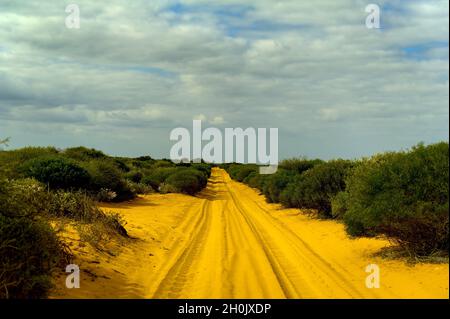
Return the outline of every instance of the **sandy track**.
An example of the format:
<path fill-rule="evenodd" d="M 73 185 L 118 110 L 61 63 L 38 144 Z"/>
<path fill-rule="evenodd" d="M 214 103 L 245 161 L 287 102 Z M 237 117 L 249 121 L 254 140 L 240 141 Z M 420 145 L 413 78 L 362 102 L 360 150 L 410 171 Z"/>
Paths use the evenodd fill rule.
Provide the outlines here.
<path fill-rule="evenodd" d="M 200 195 L 202 201 L 197 210 L 193 210 L 197 216 L 196 222 L 189 221 L 194 227 L 190 228 L 190 237 L 185 241 L 175 245 L 175 252 L 167 262 L 166 269 L 153 278 L 154 282 L 160 282 L 149 296 L 155 298 L 380 298 L 394 298 L 399 296 L 394 291 L 373 289 L 368 289 L 365 285 L 365 266 L 360 267 L 356 276 L 354 267 L 334 261 L 329 261 L 308 245 L 300 235 L 274 217 L 253 192 L 239 192 L 243 185 L 232 181 L 224 170 L 214 170 L 208 188 Z"/>
<path fill-rule="evenodd" d="M 251 188 L 231 180 L 226 171 L 214 169 L 207 187 L 196 198 L 177 194 L 161 195 L 152 195 L 135 203 L 114 205 L 108 207 L 120 211 L 128 222 L 127 229 L 140 239 L 117 256 L 99 264 L 94 270 L 100 278 L 75 295 L 65 291 L 62 297 L 120 297 L 126 297 L 163 298 L 428 298 L 448 298 L 448 264 L 422 264 L 412 267 L 399 260 L 386 260 L 373 255 L 388 244 L 385 240 L 365 239 L 352 240 L 347 237 L 342 226 L 334 221 L 321 221 L 308 218 L 291 209 L 282 209 L 279 205 L 269 204 Z M 365 284 L 366 275 L 365 266 L 374 263 L 379 265 L 381 272 L 381 289 L 368 289 Z M 126 276 L 116 281 L 111 269 Z M 107 273 L 110 280 L 102 279 L 102 273 Z M 100 284 L 102 290 L 96 292 Z"/>

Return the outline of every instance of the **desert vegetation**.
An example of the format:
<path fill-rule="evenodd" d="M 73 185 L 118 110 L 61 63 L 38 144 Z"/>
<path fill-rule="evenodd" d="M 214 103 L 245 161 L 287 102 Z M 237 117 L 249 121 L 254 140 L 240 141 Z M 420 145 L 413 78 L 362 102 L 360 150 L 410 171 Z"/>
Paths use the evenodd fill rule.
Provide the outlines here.
<path fill-rule="evenodd" d="M 393 241 L 411 256 L 428 256 L 438 253 L 448 254 L 449 242 L 448 184 L 449 172 L 449 148 L 448 143 L 443 142 L 426 146 L 421 144 L 405 151 L 377 154 L 371 157 L 352 161 L 339 159 L 330 161 L 310 160 L 303 158 L 291 159 L 281 162 L 278 171 L 271 175 L 259 175 L 257 165 L 231 164 L 223 165 L 233 179 L 244 182 L 250 186 L 259 189 L 269 202 L 281 203 L 285 207 L 298 208 L 307 213 L 314 213 L 321 218 L 337 219 L 344 223 L 348 234 L 352 236 L 383 236 Z"/>
<path fill-rule="evenodd" d="M 99 248 L 102 242 L 113 237 L 127 238 L 127 232 L 119 214 L 112 212 L 105 212 L 97 206 L 97 202 L 102 201 L 118 202 L 132 199 L 138 195 L 154 192 L 178 192 L 193 195 L 204 187 L 211 172 L 210 166 L 206 164 L 176 164 L 166 160 L 155 160 L 148 156 L 132 158 L 111 157 L 98 150 L 79 147 L 61 150 L 51 147 L 27 147 L 20 149 L 7 151 L 0 149 L 0 298 L 41 298 L 46 296 L 52 285 L 52 273 L 57 269 L 63 269 L 72 259 L 70 248 L 59 237 L 56 225 L 71 223 L 76 226 L 83 240 L 95 248 Z M 0 141 L 5 146 L 7 139 Z"/>

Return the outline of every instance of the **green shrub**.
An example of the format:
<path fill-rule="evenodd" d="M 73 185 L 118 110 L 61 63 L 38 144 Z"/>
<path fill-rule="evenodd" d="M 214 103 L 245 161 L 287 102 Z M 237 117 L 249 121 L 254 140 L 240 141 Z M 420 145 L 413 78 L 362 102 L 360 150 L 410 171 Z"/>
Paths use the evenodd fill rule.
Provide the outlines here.
<path fill-rule="evenodd" d="M 112 233 L 118 233 L 118 234 L 126 237 L 127 233 L 122 223 L 120 216 L 114 213 L 107 214 L 98 207 L 91 197 L 80 191 L 76 192 L 68 192 L 60 190 L 51 194 L 46 206 L 45 213 L 50 216 L 60 218 L 66 218 L 87 224 L 100 225 L 106 230 Z"/>
<path fill-rule="evenodd" d="M 71 161 L 64 158 L 56 157 L 49 158 L 46 157 L 42 158 L 38 158 L 30 160 L 23 165 L 22 170 L 27 177 L 32 177 L 43 183 L 48 185 L 52 188 L 61 189 L 82 188 L 87 186 L 90 180 L 88 172 L 74 162 Z"/>
<path fill-rule="evenodd" d="M 140 171 L 134 170 L 129 172 L 125 174 L 126 179 L 127 179 L 135 183 L 140 183 L 143 177 L 143 173 Z"/>
<path fill-rule="evenodd" d="M 116 190 L 121 188 L 122 178 L 122 174 L 118 168 L 111 162 L 107 161 L 98 160 L 98 161 L 90 161 L 86 167 L 91 177 L 91 186 L 95 189 L 99 189 L 103 188 L 107 189 Z"/>
<path fill-rule="evenodd" d="M 165 185 L 162 191 L 167 191 L 184 193 L 192 195 L 199 191 L 207 185 L 207 179 L 204 174 L 197 170 L 193 169 L 189 169 L 185 168 L 187 169 L 182 169 L 169 176 L 164 183 Z"/>
<path fill-rule="evenodd" d="M 67 148 L 62 152 L 65 156 L 78 161 L 89 161 L 93 159 L 103 159 L 107 157 L 104 153 L 98 150 L 94 149 L 89 149 L 85 147 L 80 146 L 80 147 Z"/>
<path fill-rule="evenodd" d="M 239 164 L 233 163 L 234 164 L 230 164 L 227 168 L 227 171 L 231 178 L 235 180 L 236 180 L 237 176 L 237 175 L 241 170 L 244 166 L 243 164 Z"/>
<path fill-rule="evenodd" d="M 256 165 L 241 165 L 237 171 L 236 169 L 235 178 L 236 180 L 240 182 L 242 182 L 249 174 L 253 172 L 257 172 L 258 169 Z"/>
<path fill-rule="evenodd" d="M 115 165 L 121 171 L 126 173 L 130 171 L 130 169 L 127 164 L 126 161 L 126 159 L 118 158 L 110 158 L 110 159 Z"/>
<path fill-rule="evenodd" d="M 419 145 L 407 152 L 381 154 L 364 161 L 354 169 L 347 181 L 344 221 L 348 232 L 352 235 L 379 234 L 385 235 L 394 240 L 412 253 L 419 255 L 426 255 L 432 253 L 436 250 L 448 250 L 449 246 L 448 209 L 449 148 L 447 143 L 440 143 L 427 146 Z"/>
<path fill-rule="evenodd" d="M 267 180 L 270 175 L 266 175 L 258 174 L 260 173 L 256 171 L 251 173 L 242 181 L 247 184 L 251 187 L 259 189 L 261 192 Z"/>
<path fill-rule="evenodd" d="M 163 182 L 160 186 L 159 189 L 160 193 L 164 194 L 171 193 L 180 193 L 182 192 L 180 188 L 175 185 L 169 184 L 167 184 Z M 192 182 L 197 184 L 197 181 L 195 180 Z"/>
<path fill-rule="evenodd" d="M 331 209 L 332 217 L 338 219 L 343 219 L 343 217 L 347 210 L 348 193 L 344 191 L 337 193 L 331 200 Z"/>
<path fill-rule="evenodd" d="M 45 186 L 33 179 L 24 179 L 22 180 L 0 180 L 0 213 L 9 217 L 27 217 L 32 218 L 45 211 L 46 206 L 50 198 L 50 193 L 46 191 Z"/>
<path fill-rule="evenodd" d="M 211 175 L 211 165 L 204 163 L 195 163 L 191 165 L 191 167 L 200 171 L 204 173 L 207 178 L 209 178 Z"/>
<path fill-rule="evenodd" d="M 95 220 L 102 214 L 100 210 L 89 196 L 82 192 L 69 192 L 60 190 L 51 194 L 51 197 L 47 204 L 45 212 L 54 217 L 64 217 L 85 222 L 91 222 Z"/>
<path fill-rule="evenodd" d="M 136 194 L 149 194 L 154 192 L 154 191 L 153 187 L 143 183 L 136 183 L 129 181 L 127 183 L 132 192 Z"/>
<path fill-rule="evenodd" d="M 91 181 L 90 188 L 93 190 L 98 192 L 103 191 L 113 191 L 116 195 L 113 200 L 116 201 L 121 201 L 131 199 L 135 197 L 135 195 L 129 185 L 123 177 L 122 173 L 116 166 L 113 162 L 106 160 L 95 160 L 88 163 L 86 167 L 91 177 Z"/>
<path fill-rule="evenodd" d="M 174 163 L 173 163 L 169 160 L 157 160 L 151 167 L 155 169 L 160 168 L 175 167 Z"/>
<path fill-rule="evenodd" d="M 310 169 L 319 164 L 323 163 L 323 161 L 319 159 L 309 160 L 305 158 L 293 158 L 291 159 L 287 159 L 280 162 L 279 167 L 279 168 L 296 172 L 296 173 L 300 174 Z"/>
<path fill-rule="evenodd" d="M 331 213 L 331 201 L 334 196 L 345 189 L 345 179 L 353 165 L 352 161 L 340 160 L 333 160 L 319 164 L 299 175 L 294 178 L 293 182 L 294 186 L 287 188 L 286 192 L 281 196 L 283 200 L 288 202 L 290 206 L 301 208 L 312 209 L 317 210 L 321 217 L 329 218 L 333 217 Z"/>
<path fill-rule="evenodd" d="M 279 169 L 276 173 L 268 175 L 262 188 L 263 193 L 266 197 L 269 202 L 278 203 L 280 200 L 279 196 L 289 183 L 293 181 L 296 173 L 295 172 L 281 169 Z"/>
<path fill-rule="evenodd" d="M 15 299 L 20 298 L 43 298 L 47 296 L 48 291 L 52 286 L 51 278 L 52 270 L 64 259 L 68 257 L 51 227 L 46 222 L 23 217 L 17 218 L 13 218 L 5 216 L 0 212 L 0 299 L 7 298 L 11 298 Z"/>
<path fill-rule="evenodd" d="M 258 173 L 255 171 L 250 172 L 242 181 L 243 183 L 248 185 L 251 180 L 256 176 L 257 176 Z"/>
<path fill-rule="evenodd" d="M 150 174 L 145 176 L 142 178 L 141 182 L 148 185 L 152 187 L 157 191 L 159 190 L 159 186 L 172 174 L 176 172 L 179 169 L 175 167 L 161 167 L 153 170 L 152 170 Z"/>
<path fill-rule="evenodd" d="M 103 188 L 102 188 L 96 192 L 94 196 L 95 200 L 99 202 L 111 202 L 115 200 L 117 196 L 117 193 L 111 190 Z"/>
<path fill-rule="evenodd" d="M 22 149 L 7 151 L 0 151 L 0 175 L 8 178 L 13 179 L 24 177 L 23 173 L 21 169 L 23 164 L 29 160 L 38 158 L 43 157 L 50 157 L 58 155 L 58 150 L 52 147 L 48 147 L 44 148 L 40 147 L 27 147 Z"/>
<path fill-rule="evenodd" d="M 281 192 L 279 196 L 279 200 L 281 204 L 285 207 L 291 208 L 298 207 L 298 206 L 295 200 L 295 196 L 296 186 L 302 178 L 301 175 L 298 175 L 294 176 L 292 181 L 286 185 L 286 186 Z"/>
<path fill-rule="evenodd" d="M 154 163 L 155 163 L 155 160 L 151 159 L 152 158 L 148 156 L 145 156 L 131 160 L 131 166 L 137 169 L 148 169 L 152 168 Z"/>

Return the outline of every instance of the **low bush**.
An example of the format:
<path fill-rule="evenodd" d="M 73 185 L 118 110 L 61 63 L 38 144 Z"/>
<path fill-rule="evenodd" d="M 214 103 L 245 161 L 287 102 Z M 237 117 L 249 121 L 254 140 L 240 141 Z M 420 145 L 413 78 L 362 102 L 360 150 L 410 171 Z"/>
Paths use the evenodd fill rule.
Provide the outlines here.
<path fill-rule="evenodd" d="M 331 201 L 337 194 L 345 189 L 345 180 L 353 165 L 352 161 L 342 160 L 333 160 L 319 164 L 297 176 L 293 180 L 293 186 L 287 187 L 285 192 L 282 196 L 283 202 L 287 202 L 292 207 L 303 208 L 317 210 L 321 217 L 332 218 L 331 209 Z"/>
<path fill-rule="evenodd" d="M 267 175 L 267 176 L 263 185 L 262 186 L 262 191 L 266 198 L 268 202 L 278 203 L 280 200 L 280 196 L 281 192 L 285 189 L 290 182 L 292 182 L 297 172 L 281 169 L 280 169 L 274 174 Z"/>
<path fill-rule="evenodd" d="M 128 186 L 132 191 L 133 193 L 138 194 L 144 195 L 154 193 L 154 191 L 153 187 L 143 183 L 136 183 L 128 181 Z"/>
<path fill-rule="evenodd" d="M 68 148 L 63 151 L 62 154 L 69 158 L 79 161 L 89 161 L 93 159 L 103 159 L 107 157 L 104 153 L 98 150 L 94 149 L 89 149 L 85 147 L 78 147 Z"/>
<path fill-rule="evenodd" d="M 33 218 L 41 213 L 45 210 L 46 206 L 50 199 L 51 195 L 46 189 L 44 185 L 33 179 L 24 179 L 22 180 L 0 180 L 0 211 L 4 216 L 13 217 L 26 217 Z"/>
<path fill-rule="evenodd" d="M 0 298 L 39 298 L 46 297 L 47 292 L 51 285 L 51 273 L 54 267 L 63 259 L 67 260 L 68 256 L 64 247 L 59 241 L 51 227 L 40 215 L 46 207 L 49 199 L 49 194 L 43 185 L 34 180 L 29 179 L 16 181 L 0 180 Z"/>
<path fill-rule="evenodd" d="M 296 172 L 296 173 L 300 174 L 310 169 L 319 164 L 325 162 L 319 159 L 309 160 L 306 158 L 290 158 L 292 159 L 287 159 L 280 162 L 279 167 L 279 168 L 287 170 Z"/>
<path fill-rule="evenodd" d="M 449 195 L 448 181 L 449 177 L 449 150 L 448 143 L 440 143 L 428 146 L 419 145 L 406 152 L 380 154 L 364 161 L 356 167 L 348 179 L 344 204 L 339 205 L 340 215 L 345 209 L 344 220 L 348 232 L 352 235 L 384 235 L 399 243 L 403 247 L 415 255 L 427 255 L 439 250 L 449 250 L 449 217 L 448 213 Z"/>
<path fill-rule="evenodd" d="M 251 173 L 242 181 L 247 184 L 251 187 L 259 189 L 261 191 L 262 191 L 267 180 L 269 175 L 263 175 L 258 173 L 260 172 L 256 171 Z"/>
<path fill-rule="evenodd" d="M 195 163 L 191 165 L 191 167 L 204 173 L 207 178 L 209 178 L 211 175 L 211 165 L 204 163 Z"/>
<path fill-rule="evenodd" d="M 240 165 L 242 166 L 237 166 L 239 167 L 234 175 L 234 177 L 237 181 L 241 182 L 245 181 L 244 180 L 250 173 L 257 172 L 258 169 L 256 165 Z"/>
<path fill-rule="evenodd" d="M 123 174 L 116 166 L 113 162 L 106 160 L 95 160 L 90 162 L 85 166 L 91 177 L 90 189 L 99 192 L 114 192 L 116 196 L 111 200 L 115 201 L 119 201 L 128 200 L 134 198 L 136 194 L 133 191 L 130 186 L 126 181 L 122 174 Z"/>
<path fill-rule="evenodd" d="M 126 172 L 125 178 L 135 183 L 140 183 L 143 177 L 144 176 L 142 172 L 137 170 L 133 170 L 127 173 Z"/>
<path fill-rule="evenodd" d="M 331 213 L 333 218 L 339 219 L 343 219 L 343 217 L 347 210 L 348 193 L 344 191 L 337 193 L 331 200 Z"/>
<path fill-rule="evenodd" d="M 172 167 L 176 166 L 169 160 L 157 160 L 157 161 L 153 163 L 152 168 L 156 169 L 158 168 L 163 168 Z"/>
<path fill-rule="evenodd" d="M 169 176 L 165 181 L 162 190 L 164 192 L 179 192 L 187 194 L 192 195 L 199 191 L 205 187 L 207 183 L 207 177 L 201 172 L 197 170 L 190 168 L 185 168 L 187 169 L 182 169 Z"/>
<path fill-rule="evenodd" d="M 25 176 L 34 178 L 43 183 L 48 185 L 52 188 L 59 189 L 74 189 L 86 187 L 89 183 L 90 179 L 88 172 L 73 161 L 60 157 L 46 157 L 42 158 L 38 158 L 28 161 L 22 166 L 22 170 Z"/>
<path fill-rule="evenodd" d="M 68 255 L 52 229 L 47 222 L 24 217 L 7 217 L 0 212 L 0 299 L 7 298 L 17 299 L 18 298 L 42 298 L 46 297 L 49 290 L 52 286 L 51 275 L 54 268 L 62 261 L 68 259 Z"/>
<path fill-rule="evenodd" d="M 295 199 L 296 187 L 296 185 L 300 183 L 300 181 L 302 178 L 300 174 L 294 176 L 292 181 L 286 185 L 286 186 L 281 192 L 279 195 L 279 200 L 281 204 L 285 207 L 291 208 L 298 207 L 298 205 Z"/>
<path fill-rule="evenodd" d="M 143 177 L 141 181 L 141 182 L 150 186 L 155 190 L 158 191 L 160 186 L 171 174 L 175 173 L 178 169 L 179 168 L 173 167 L 158 167 L 150 172 L 150 174 Z"/>

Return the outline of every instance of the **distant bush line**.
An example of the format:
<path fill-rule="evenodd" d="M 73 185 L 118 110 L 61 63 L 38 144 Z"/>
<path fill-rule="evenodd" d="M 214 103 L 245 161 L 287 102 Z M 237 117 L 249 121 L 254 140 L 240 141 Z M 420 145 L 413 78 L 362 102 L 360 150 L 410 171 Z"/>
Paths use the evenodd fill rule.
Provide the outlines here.
<path fill-rule="evenodd" d="M 11 179 L 33 178 L 54 190 L 60 189 L 65 190 L 82 190 L 99 201 L 122 201 L 132 199 L 138 194 L 143 194 L 156 191 L 167 192 L 179 192 L 193 195 L 204 187 L 211 172 L 211 166 L 203 163 L 193 164 L 186 163 L 176 164 L 168 160 L 154 160 L 149 155 L 135 158 L 111 157 L 98 150 L 79 147 L 61 150 L 51 147 L 42 148 L 38 147 L 28 147 L 22 149 L 0 152 L 0 176 Z"/>
<path fill-rule="evenodd" d="M 449 144 L 443 142 L 426 146 L 420 144 L 407 151 L 382 153 L 371 157 L 353 161 L 341 159 L 326 161 L 301 158 L 286 160 L 280 163 L 278 171 L 271 175 L 259 175 L 257 165 L 229 164 L 222 165 L 228 172 L 232 178 L 258 189 L 265 195 L 268 202 L 280 203 L 287 207 L 296 208 L 316 213 L 323 218 L 332 218 L 342 220 L 346 227 L 346 231 L 352 236 L 384 236 L 397 243 L 412 256 L 425 256 L 440 252 L 448 252 L 449 246 Z"/>

